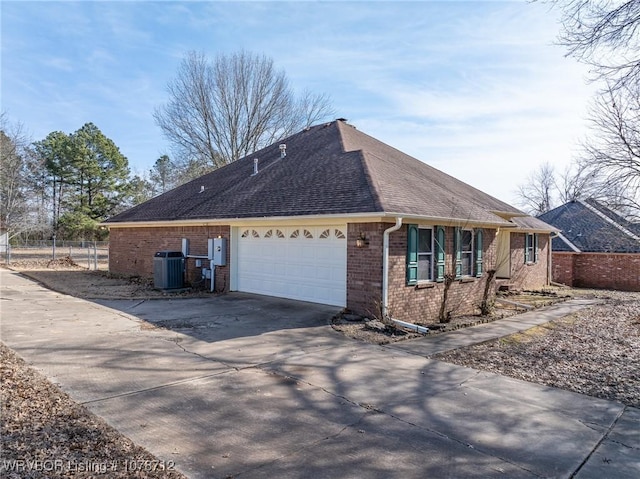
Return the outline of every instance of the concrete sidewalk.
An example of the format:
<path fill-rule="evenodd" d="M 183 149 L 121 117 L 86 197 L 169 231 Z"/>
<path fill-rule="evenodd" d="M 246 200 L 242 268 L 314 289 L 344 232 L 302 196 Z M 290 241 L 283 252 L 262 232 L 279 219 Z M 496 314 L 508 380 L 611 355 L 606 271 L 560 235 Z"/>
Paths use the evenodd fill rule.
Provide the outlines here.
<path fill-rule="evenodd" d="M 569 315 L 585 307 L 601 303 L 601 300 L 581 299 L 572 299 L 564 302 L 557 303 L 551 306 L 519 314 L 499 320 L 453 331 L 446 333 L 395 343 L 388 346 L 404 351 L 426 357 L 430 357 L 440 353 L 492 340 L 503 337 L 529 329 Z"/>
<path fill-rule="evenodd" d="M 640 411 L 612 402 L 507 378 L 425 358 L 424 350 L 407 351 L 346 340 L 326 324 L 336 308 L 246 295 L 230 295 L 194 300 L 121 301 L 105 306 L 51 292 L 14 273 L 0 269 L 2 320 L 0 326 L 1 340 L 95 413 L 161 459 L 175 461 L 179 469 L 192 478 L 340 477 L 345 478 L 488 478 L 574 478 L 637 478 L 640 474 Z"/>

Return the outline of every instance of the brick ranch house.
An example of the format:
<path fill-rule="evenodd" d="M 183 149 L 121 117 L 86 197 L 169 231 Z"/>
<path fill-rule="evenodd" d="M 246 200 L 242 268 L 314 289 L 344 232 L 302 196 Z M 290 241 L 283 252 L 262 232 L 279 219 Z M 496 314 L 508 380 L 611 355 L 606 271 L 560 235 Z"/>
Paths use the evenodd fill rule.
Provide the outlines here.
<path fill-rule="evenodd" d="M 110 228 L 110 270 L 115 273 L 152 276 L 154 251 L 181 250 L 182 240 L 189 240 L 189 256 L 186 261 L 186 279 L 191 283 L 202 280 L 202 262 L 193 257 L 207 255 L 207 239 L 221 237 L 228 242 L 226 265 L 215 268 L 216 291 L 240 291 L 339 306 L 360 314 L 378 317 L 383 310 L 395 319 L 423 323 L 437 319 L 447 276 L 454 279 L 448 291 L 447 313 L 453 315 L 475 313 L 481 301 L 488 270 L 497 270 L 497 278 L 518 288 L 539 288 L 549 284 L 550 234 L 555 228 L 361 132 L 341 119 L 309 128 L 109 219 L 105 224 Z"/>
<path fill-rule="evenodd" d="M 552 276 L 554 281 L 571 286 L 611 289 L 631 291 L 640 291 L 640 224 L 630 222 L 613 211 L 593 199 L 588 199 L 569 202 L 538 217 L 557 228 L 560 232 L 552 241 Z"/>

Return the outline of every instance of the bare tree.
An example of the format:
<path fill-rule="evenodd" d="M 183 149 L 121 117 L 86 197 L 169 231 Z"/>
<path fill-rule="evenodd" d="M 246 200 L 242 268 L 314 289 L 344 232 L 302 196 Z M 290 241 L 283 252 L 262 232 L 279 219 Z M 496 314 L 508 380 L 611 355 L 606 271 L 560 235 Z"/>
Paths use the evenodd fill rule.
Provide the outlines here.
<path fill-rule="evenodd" d="M 272 60 L 264 56 L 243 51 L 232 55 L 220 55 L 210 62 L 203 53 L 190 52 L 182 62 L 175 79 L 168 84 L 169 102 L 155 110 L 154 117 L 164 134 L 174 145 L 176 154 L 185 164 L 206 162 L 212 168 L 217 168 L 234 161 L 326 117 L 332 113 L 327 97 L 314 95 L 306 92 L 299 98 L 294 95 L 284 72 L 276 69 Z"/>
<path fill-rule="evenodd" d="M 589 171 L 599 181 L 599 189 L 591 196 L 597 196 L 614 209 L 640 209 L 640 90 L 630 90 L 626 85 L 616 89 L 610 88 L 595 102 L 590 114 L 591 128 L 592 134 L 584 145 L 584 152 L 580 162 L 582 168 Z"/>
<path fill-rule="evenodd" d="M 595 172 L 591 171 L 575 162 L 565 168 L 565 170 L 558 174 L 555 183 L 555 187 L 559 202 L 561 204 L 596 195 L 599 190 L 595 177 Z"/>
<path fill-rule="evenodd" d="M 605 0 L 556 0 L 552 2 L 562 9 L 562 30 L 559 42 L 566 47 L 570 55 L 591 66 L 594 79 L 604 79 L 614 89 L 624 86 L 640 85 L 640 37 L 638 37 L 638 28 L 640 24 L 640 4 L 638 0 L 617 1 Z"/>
<path fill-rule="evenodd" d="M 526 183 L 519 186 L 516 193 L 519 205 L 523 207 L 527 213 L 536 216 L 544 213 L 550 210 L 553 205 L 553 192 L 555 188 L 554 168 L 550 163 L 546 162 L 541 165 L 533 172 L 528 177 Z"/>
<path fill-rule="evenodd" d="M 591 67 L 592 81 L 603 81 L 603 87 L 590 112 L 591 134 L 584 144 L 584 151 L 579 159 L 579 169 L 586 172 L 576 180 L 588 179 L 589 185 L 578 185 L 577 190 L 587 186 L 591 196 L 595 197 L 617 211 L 637 216 L 640 215 L 640 176 L 638 123 L 640 108 L 640 0 L 551 0 L 562 12 L 562 29 L 559 42 L 567 48 L 568 54 Z"/>
<path fill-rule="evenodd" d="M 0 227 L 11 236 L 16 233 L 27 228 L 29 221 L 29 215 L 26 173 L 26 158 L 29 141 L 21 123 L 11 124 L 3 112 L 0 116 Z"/>

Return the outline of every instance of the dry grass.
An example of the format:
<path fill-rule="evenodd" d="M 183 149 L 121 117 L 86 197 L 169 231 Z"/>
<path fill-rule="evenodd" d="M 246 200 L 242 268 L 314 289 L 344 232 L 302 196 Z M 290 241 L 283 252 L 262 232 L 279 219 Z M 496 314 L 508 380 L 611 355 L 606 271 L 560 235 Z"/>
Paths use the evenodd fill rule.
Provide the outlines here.
<path fill-rule="evenodd" d="M 630 406 L 640 407 L 640 293 L 604 292 L 589 292 L 606 299 L 605 304 L 589 307 L 569 316 L 523 332 L 492 341 L 437 355 L 436 359 L 550 386 L 556 387 L 605 399 L 615 400 Z"/>

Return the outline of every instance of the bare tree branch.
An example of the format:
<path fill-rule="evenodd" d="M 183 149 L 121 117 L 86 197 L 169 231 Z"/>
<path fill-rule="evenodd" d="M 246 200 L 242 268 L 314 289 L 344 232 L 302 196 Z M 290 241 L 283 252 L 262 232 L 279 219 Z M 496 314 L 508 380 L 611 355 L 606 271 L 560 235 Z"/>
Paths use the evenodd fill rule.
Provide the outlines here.
<path fill-rule="evenodd" d="M 16 232 L 26 229 L 30 221 L 26 174 L 26 158 L 29 141 L 23 125 L 19 123 L 10 124 L 7 115 L 3 112 L 0 116 L 0 228 L 12 235 Z"/>
<path fill-rule="evenodd" d="M 186 165 L 196 165 L 209 164 L 211 169 L 221 167 L 291 134 L 316 121 L 324 119 L 332 113 L 328 97 L 305 92 L 300 98 L 296 98 L 283 71 L 276 70 L 273 61 L 265 56 L 242 51 L 231 55 L 220 55 L 210 62 L 203 53 L 190 52 L 183 61 L 176 77 L 168 86 L 169 102 L 155 110 L 154 117 L 165 135 L 174 145 L 177 162 Z"/>
<path fill-rule="evenodd" d="M 562 29 L 559 42 L 566 47 L 569 55 L 592 67 L 592 81 L 603 81 L 603 86 L 590 111 L 591 133 L 583 145 L 583 151 L 578 161 L 578 175 L 575 179 L 578 183 L 574 189 L 583 190 L 585 185 L 580 185 L 581 179 L 589 178 L 589 195 L 600 200 L 613 209 L 633 215 L 639 215 L 640 169 L 640 0 L 551 0 L 552 4 L 560 8 L 562 12 Z"/>
<path fill-rule="evenodd" d="M 553 201 L 552 197 L 555 186 L 554 169 L 552 165 L 548 162 L 541 165 L 534 172 L 530 174 L 525 184 L 519 186 L 516 193 L 519 205 L 523 207 L 527 213 L 537 216 L 550 210 L 553 206 Z"/>
<path fill-rule="evenodd" d="M 563 10 L 560 44 L 567 47 L 569 55 L 592 66 L 593 79 L 604 79 L 615 89 L 624 85 L 639 84 L 640 78 L 640 40 L 638 36 L 640 23 L 640 1 L 636 0 L 621 1 L 603 0 L 567 0 L 553 2 Z"/>

